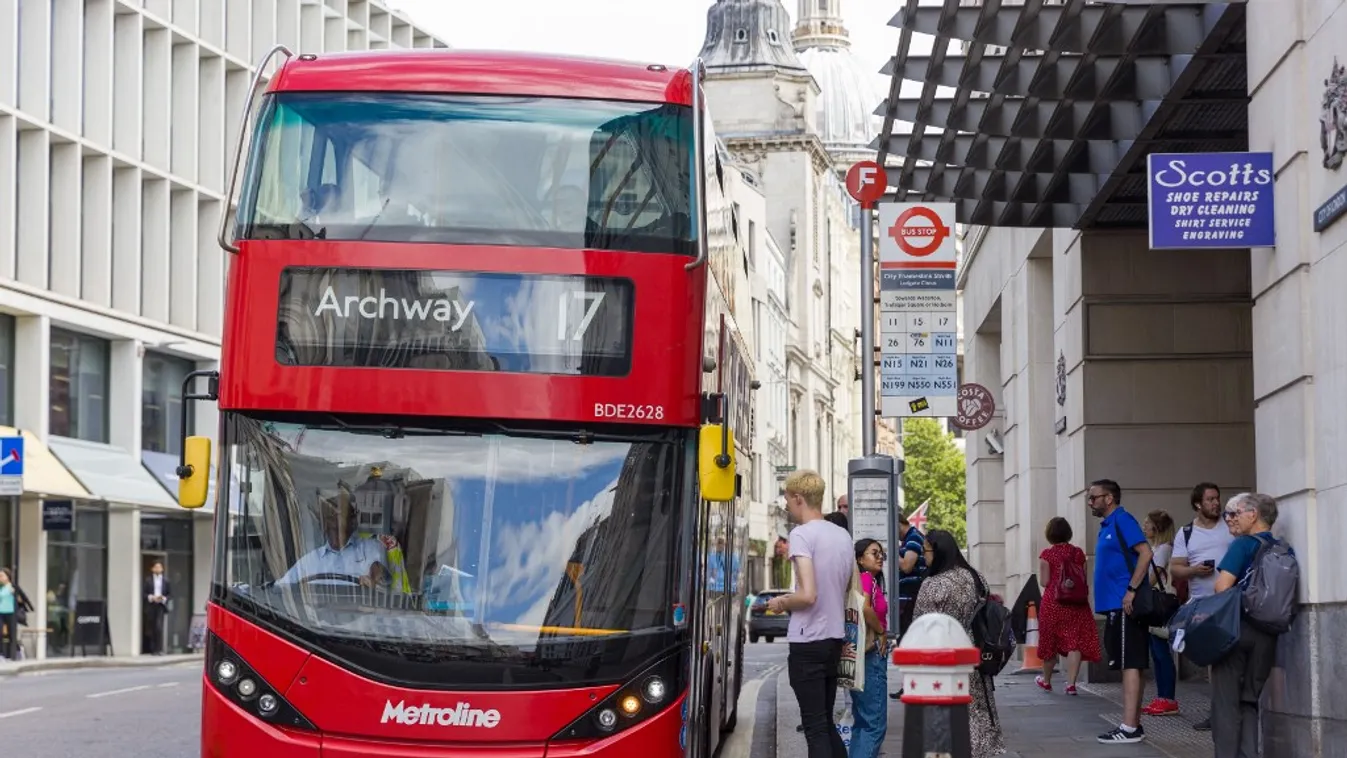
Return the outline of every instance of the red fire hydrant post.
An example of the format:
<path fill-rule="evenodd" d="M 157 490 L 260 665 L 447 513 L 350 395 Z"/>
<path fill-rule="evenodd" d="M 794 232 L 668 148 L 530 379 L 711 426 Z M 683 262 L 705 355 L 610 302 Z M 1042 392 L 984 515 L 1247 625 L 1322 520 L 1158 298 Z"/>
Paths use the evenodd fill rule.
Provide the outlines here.
<path fill-rule="evenodd" d="M 981 660 L 981 654 L 957 620 L 944 614 L 924 614 L 913 621 L 893 655 L 893 662 L 900 670 L 905 708 L 901 758 L 971 758 L 971 743 L 968 705 L 971 701 L 970 676 Z"/>

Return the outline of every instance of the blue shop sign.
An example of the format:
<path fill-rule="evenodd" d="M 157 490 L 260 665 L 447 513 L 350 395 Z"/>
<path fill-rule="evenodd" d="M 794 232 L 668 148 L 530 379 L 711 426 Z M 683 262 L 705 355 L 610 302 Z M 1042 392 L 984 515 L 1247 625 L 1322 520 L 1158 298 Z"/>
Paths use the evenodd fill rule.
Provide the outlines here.
<path fill-rule="evenodd" d="M 1274 164 L 1271 152 L 1226 152 L 1222 153 L 1150 154 L 1147 163 L 1148 185 L 1149 241 L 1151 249 L 1243 248 L 1275 246 Z"/>

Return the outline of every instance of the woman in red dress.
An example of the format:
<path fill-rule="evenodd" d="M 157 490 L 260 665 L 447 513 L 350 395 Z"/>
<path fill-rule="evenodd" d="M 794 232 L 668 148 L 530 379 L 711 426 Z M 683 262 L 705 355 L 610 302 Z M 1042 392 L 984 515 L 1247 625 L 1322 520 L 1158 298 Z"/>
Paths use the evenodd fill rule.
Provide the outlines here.
<path fill-rule="evenodd" d="M 1042 674 L 1035 678 L 1037 685 L 1045 691 L 1052 691 L 1051 679 L 1059 657 L 1066 655 L 1067 681 L 1066 694 L 1075 695 L 1081 661 L 1096 662 L 1100 660 L 1100 648 L 1096 624 L 1088 600 L 1088 589 L 1084 587 L 1086 558 L 1084 551 L 1070 543 L 1073 535 L 1070 524 L 1064 518 L 1056 517 L 1048 522 L 1045 536 L 1051 546 L 1040 553 L 1039 580 L 1043 590 L 1039 618 L 1037 653 L 1042 661 Z M 1062 592 L 1063 575 L 1071 565 L 1075 567 L 1070 574 L 1083 585 L 1078 592 L 1080 599 L 1067 600 L 1071 593 Z"/>

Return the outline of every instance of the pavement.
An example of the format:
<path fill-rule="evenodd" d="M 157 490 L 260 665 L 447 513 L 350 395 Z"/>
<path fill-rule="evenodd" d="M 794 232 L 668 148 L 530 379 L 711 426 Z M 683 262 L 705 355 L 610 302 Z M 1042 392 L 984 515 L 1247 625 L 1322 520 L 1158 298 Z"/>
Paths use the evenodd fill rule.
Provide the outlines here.
<path fill-rule="evenodd" d="M 152 668 L 187 662 L 200 662 L 203 657 L 198 652 L 193 654 L 153 656 L 90 657 L 51 658 L 40 660 L 28 660 L 16 661 L 0 660 L 0 677 L 63 670 L 126 668 Z"/>
<path fill-rule="evenodd" d="M 171 664 L 164 658 L 145 658 L 153 664 L 87 666 L 82 668 L 28 667 L 22 676 L 0 676 L 0 755 L 42 758 L 120 758 L 131 755 L 141 758 L 182 758 L 200 753 L 201 663 L 195 659 Z"/>
<path fill-rule="evenodd" d="M 1180 683 L 1179 696 L 1184 715 L 1144 718 L 1148 739 L 1143 743 L 1127 745 L 1098 744 L 1096 737 L 1121 721 L 1120 685 L 1082 685 L 1078 696 L 1065 696 L 1059 680 L 1057 690 L 1050 694 L 1037 689 L 1032 675 L 1011 674 L 998 677 L 994 696 L 1008 751 L 1007 758 L 1210 758 L 1213 752 L 1209 733 L 1193 731 L 1191 723 L 1207 716 L 1209 706 L 1205 685 Z M 786 676 L 780 671 L 766 671 L 776 682 L 764 685 L 758 694 L 756 730 L 770 730 L 776 738 L 768 746 L 755 736 L 749 758 L 808 758 L 803 735 L 796 731 L 800 713 Z M 902 758 L 903 704 L 890 699 L 888 734 L 881 754 L 887 758 Z M 766 654 L 761 643 L 750 646 L 746 659 L 750 662 Z M 775 656 L 784 661 L 784 645 L 778 644 Z M 897 670 L 890 667 L 890 682 L 897 681 Z"/>

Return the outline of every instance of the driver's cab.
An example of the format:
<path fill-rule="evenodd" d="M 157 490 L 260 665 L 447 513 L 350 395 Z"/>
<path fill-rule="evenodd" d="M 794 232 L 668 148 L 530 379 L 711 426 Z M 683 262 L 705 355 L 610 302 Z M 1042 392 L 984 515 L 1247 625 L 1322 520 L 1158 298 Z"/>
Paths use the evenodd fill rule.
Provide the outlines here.
<path fill-rule="evenodd" d="M 284 563 L 271 569 L 276 581 L 265 585 L 283 587 L 294 585 L 362 587 L 406 595 L 422 590 L 426 564 L 434 559 L 437 525 L 428 524 L 440 512 L 436 502 L 443 496 L 443 481 L 423 479 L 411 470 L 384 463 L 339 467 L 312 459 L 301 461 L 295 455 L 288 469 L 293 483 L 279 510 L 291 510 L 292 544 Z"/>

